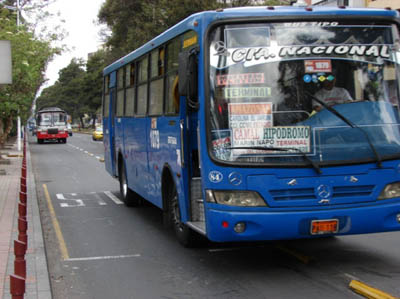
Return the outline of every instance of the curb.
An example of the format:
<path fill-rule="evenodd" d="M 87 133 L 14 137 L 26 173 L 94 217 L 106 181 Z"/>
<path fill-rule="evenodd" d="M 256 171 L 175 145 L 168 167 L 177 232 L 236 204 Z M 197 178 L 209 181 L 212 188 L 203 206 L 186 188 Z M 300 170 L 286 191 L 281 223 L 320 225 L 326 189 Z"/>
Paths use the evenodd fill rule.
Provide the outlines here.
<path fill-rule="evenodd" d="M 365 298 L 374 299 L 398 299 L 398 298 L 379 290 L 365 284 L 361 282 L 356 280 L 352 280 L 349 285 L 350 288 L 357 293 L 365 297 Z"/>

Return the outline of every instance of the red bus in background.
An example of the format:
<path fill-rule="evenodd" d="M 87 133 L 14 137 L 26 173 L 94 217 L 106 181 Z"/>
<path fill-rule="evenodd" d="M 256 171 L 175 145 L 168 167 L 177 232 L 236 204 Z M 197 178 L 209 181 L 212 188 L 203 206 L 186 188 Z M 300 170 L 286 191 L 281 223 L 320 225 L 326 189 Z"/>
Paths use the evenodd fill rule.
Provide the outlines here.
<path fill-rule="evenodd" d="M 59 108 L 55 107 L 51 107 L 47 108 L 44 108 L 37 112 L 36 119 L 37 126 L 36 129 L 37 143 L 42 144 L 46 140 L 55 140 L 62 143 L 66 143 L 68 138 L 67 119 L 67 113 L 63 110 Z"/>

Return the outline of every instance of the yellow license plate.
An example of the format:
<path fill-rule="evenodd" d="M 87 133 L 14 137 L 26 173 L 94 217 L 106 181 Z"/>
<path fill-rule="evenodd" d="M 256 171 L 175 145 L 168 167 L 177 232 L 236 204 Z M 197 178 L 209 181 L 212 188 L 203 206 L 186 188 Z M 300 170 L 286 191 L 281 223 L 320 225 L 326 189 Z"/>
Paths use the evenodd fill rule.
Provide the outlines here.
<path fill-rule="evenodd" d="M 339 224 L 337 219 L 331 219 L 329 220 L 313 220 L 311 223 L 311 234 L 315 235 L 337 233 L 338 231 Z"/>

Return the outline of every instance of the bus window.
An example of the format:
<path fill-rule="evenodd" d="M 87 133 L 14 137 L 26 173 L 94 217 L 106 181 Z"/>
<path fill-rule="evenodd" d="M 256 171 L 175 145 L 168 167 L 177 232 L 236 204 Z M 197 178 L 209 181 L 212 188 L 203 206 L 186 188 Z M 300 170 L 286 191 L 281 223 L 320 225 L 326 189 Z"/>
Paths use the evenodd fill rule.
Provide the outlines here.
<path fill-rule="evenodd" d="M 166 65 L 167 65 L 166 95 L 166 107 L 165 109 L 167 114 L 175 114 L 179 113 L 179 105 L 178 82 L 178 58 L 180 47 L 180 38 L 175 38 L 172 42 L 168 44 L 167 49 L 167 61 Z"/>
<path fill-rule="evenodd" d="M 126 66 L 126 101 L 125 106 L 126 104 L 125 111 L 125 116 L 133 116 L 134 114 L 134 109 L 135 97 L 134 99 L 135 93 L 135 86 L 134 88 L 135 80 L 135 67 L 134 63 L 132 63 Z"/>
<path fill-rule="evenodd" d="M 109 115 L 109 89 L 110 75 L 106 75 L 104 79 L 104 86 L 103 91 L 104 89 L 103 106 L 103 117 L 108 117 Z"/>
<path fill-rule="evenodd" d="M 137 115 L 145 115 L 147 111 L 147 90 L 148 84 L 147 86 L 148 72 L 148 56 L 147 56 L 140 61 L 139 60 L 138 66 L 139 82 L 137 100 Z"/>
<path fill-rule="evenodd" d="M 124 112 L 124 69 L 122 68 L 118 70 L 117 75 L 117 80 L 118 80 L 117 84 L 118 88 L 117 95 L 116 112 L 116 116 L 118 117 L 123 116 Z"/>
<path fill-rule="evenodd" d="M 151 71 L 151 77 L 152 81 L 150 83 L 149 111 L 149 115 L 161 115 L 163 110 L 163 86 L 164 81 L 162 76 L 162 72 L 163 56 L 163 49 L 155 49 L 151 54 L 151 63 L 150 67 Z"/>

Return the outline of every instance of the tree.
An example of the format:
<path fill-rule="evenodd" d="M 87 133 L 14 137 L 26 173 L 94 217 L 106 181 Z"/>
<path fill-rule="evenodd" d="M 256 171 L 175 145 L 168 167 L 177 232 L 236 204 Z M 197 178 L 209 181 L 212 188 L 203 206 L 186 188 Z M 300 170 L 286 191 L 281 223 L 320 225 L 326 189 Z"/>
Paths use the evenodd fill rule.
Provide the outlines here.
<path fill-rule="evenodd" d="M 64 110 L 75 119 L 79 119 L 82 127 L 84 127 L 83 118 L 85 114 L 89 115 L 93 121 L 93 126 L 97 115 L 96 114 L 101 106 L 102 86 L 103 79 L 102 75 L 102 71 L 106 64 L 108 53 L 104 50 L 99 50 L 88 57 L 89 58 L 86 64 L 83 60 L 72 59 L 69 65 L 59 71 L 59 79 L 51 86 L 43 90 L 41 96 L 37 98 L 36 103 L 38 109 L 45 107 L 55 106 Z"/>
<path fill-rule="evenodd" d="M 95 122 L 99 108 L 101 108 L 102 100 L 102 95 L 103 77 L 102 72 L 106 64 L 108 53 L 104 50 L 99 50 L 90 56 L 86 64 L 86 71 L 84 79 L 85 104 L 84 111 L 91 116 L 93 127 L 95 124 Z"/>
<path fill-rule="evenodd" d="M 98 13 L 99 22 L 107 25 L 112 31 L 111 36 L 107 39 L 106 44 L 109 48 L 114 59 L 122 56 L 136 49 L 170 27 L 192 14 L 199 11 L 215 9 L 222 4 L 215 0 L 191 1 L 193 0 L 150 0 L 146 1 L 140 0 L 106 0 Z"/>
<path fill-rule="evenodd" d="M 85 97 L 83 89 L 84 85 L 84 74 L 85 76 L 84 64 L 82 60 L 72 59 L 69 65 L 59 71 L 59 77 L 55 84 L 43 90 L 43 91 L 36 101 L 37 110 L 46 107 L 55 106 L 64 110 L 74 118 L 80 118 L 83 116 L 81 111 L 84 104 L 83 102 Z"/>
<path fill-rule="evenodd" d="M 0 39 L 10 40 L 12 49 L 12 77 L 13 83 L 9 85 L 0 86 L 0 145 L 5 142 L 12 129 L 17 115 L 21 116 L 23 123 L 29 116 L 31 106 L 36 93 L 45 80 L 44 75 L 47 64 L 52 56 L 56 54 L 57 50 L 51 47 L 49 40 L 43 40 L 36 37 L 26 24 L 17 27 L 16 21 L 16 17 L 13 11 L 0 7 Z"/>

